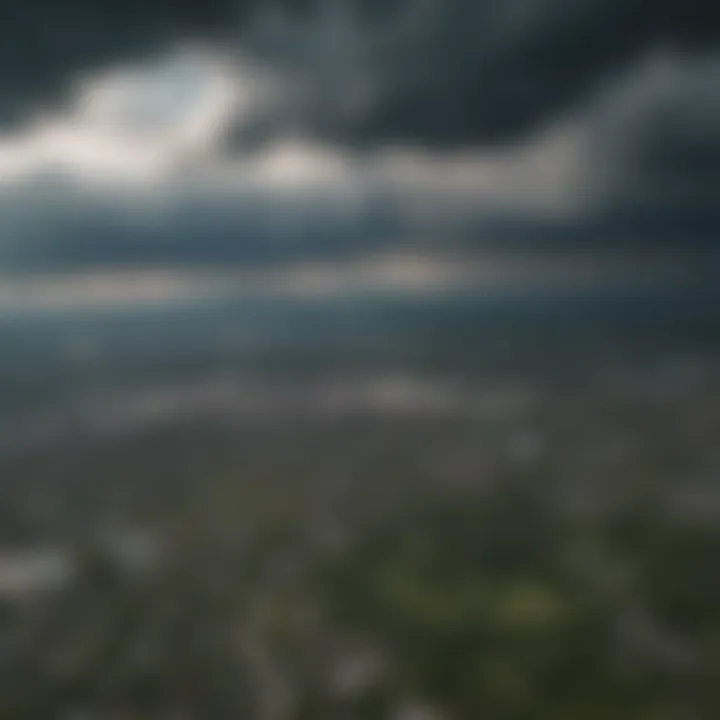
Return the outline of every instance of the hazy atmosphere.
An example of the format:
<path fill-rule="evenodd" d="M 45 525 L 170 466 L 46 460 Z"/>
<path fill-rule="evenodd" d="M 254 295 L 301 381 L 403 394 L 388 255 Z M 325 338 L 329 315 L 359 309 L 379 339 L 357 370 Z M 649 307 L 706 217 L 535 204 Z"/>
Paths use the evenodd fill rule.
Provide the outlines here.
<path fill-rule="evenodd" d="M 476 720 L 711 720 L 720 714 L 720 585 L 715 568 L 720 542 L 720 9 L 710 0 L 81 0 L 9 0 L 0 9 L 0 717 L 12 720 Z"/>

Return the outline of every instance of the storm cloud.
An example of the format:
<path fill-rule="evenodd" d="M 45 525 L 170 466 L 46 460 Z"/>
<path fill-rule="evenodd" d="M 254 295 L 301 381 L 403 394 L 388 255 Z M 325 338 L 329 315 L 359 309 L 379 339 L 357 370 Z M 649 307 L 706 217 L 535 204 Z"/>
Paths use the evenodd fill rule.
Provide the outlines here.
<path fill-rule="evenodd" d="M 67 1 L 4 2 L 0 19 L 0 81 L 5 119 L 17 118 L 63 94 L 76 73 L 113 62 L 157 52 L 176 41 L 199 40 L 227 48 L 248 47 L 260 61 L 288 71 L 305 90 L 291 118 L 313 133 L 348 142 L 406 141 L 427 144 L 493 143 L 516 138 L 588 98 L 603 80 L 638 61 L 652 47 L 660 46 L 685 51 L 707 49 L 719 40 L 720 14 L 713 0 L 410 0 L 286 0 L 282 3 L 259 0 L 157 0 L 153 2 L 72 0 Z"/>
<path fill-rule="evenodd" d="M 0 11 L 0 97 L 4 124 L 0 126 L 0 267 L 6 272 L 122 266 L 181 266 L 272 263 L 356 257 L 383 251 L 471 252 L 491 248 L 705 247 L 716 243 L 720 226 L 720 17 L 712 0 L 527 0 L 263 1 L 55 2 L 40 0 L 32 4 L 8 3 Z"/>

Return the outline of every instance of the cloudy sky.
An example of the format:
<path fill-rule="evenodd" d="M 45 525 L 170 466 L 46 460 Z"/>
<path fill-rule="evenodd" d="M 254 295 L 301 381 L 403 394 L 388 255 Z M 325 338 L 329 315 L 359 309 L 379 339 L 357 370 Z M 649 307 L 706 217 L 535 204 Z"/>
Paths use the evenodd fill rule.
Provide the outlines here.
<path fill-rule="evenodd" d="M 155 277 L 178 277 L 216 272 L 242 274 L 259 265 L 287 274 L 287 265 L 324 269 L 349 261 L 382 270 L 385 283 L 406 262 L 432 285 L 472 263 L 487 269 L 487 252 L 506 248 L 535 254 L 556 248 L 656 254 L 659 248 L 685 254 L 714 247 L 720 224 L 720 22 L 711 0 L 363 0 L 95 2 L 84 0 L 62 3 L 38 1 L 3 5 L 0 75 L 0 270 L 5 294 L 50 272 L 133 278 L 129 295 Z"/>

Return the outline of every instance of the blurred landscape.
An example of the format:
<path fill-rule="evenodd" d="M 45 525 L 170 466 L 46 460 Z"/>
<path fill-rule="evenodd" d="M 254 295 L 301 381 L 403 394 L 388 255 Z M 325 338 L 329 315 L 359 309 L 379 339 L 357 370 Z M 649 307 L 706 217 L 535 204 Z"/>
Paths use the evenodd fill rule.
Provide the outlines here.
<path fill-rule="evenodd" d="M 353 2 L 71 2 L 61 7 L 38 0 L 28 6 L 9 3 L 0 53 L 0 125 L 0 718 L 71 720 L 381 720 L 711 720 L 720 714 L 720 227 L 720 22 L 705 0 L 565 3 L 560 0 Z"/>

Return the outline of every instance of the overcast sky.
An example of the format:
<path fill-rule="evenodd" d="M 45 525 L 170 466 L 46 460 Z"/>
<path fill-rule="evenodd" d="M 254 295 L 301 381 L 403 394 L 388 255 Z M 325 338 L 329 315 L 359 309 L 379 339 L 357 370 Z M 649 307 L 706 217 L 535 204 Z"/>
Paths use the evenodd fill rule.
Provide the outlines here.
<path fill-rule="evenodd" d="M 22 271 L 244 265 L 250 262 L 314 262 L 406 251 L 454 254 L 513 243 L 531 251 L 547 244 L 692 248 L 714 243 L 720 221 L 720 50 L 717 19 L 710 1 L 578 0 L 434 0 L 278 2 L 51 2 L 4 5 L 0 92 L 5 110 L 0 131 L 0 267 L 4 275 Z"/>

